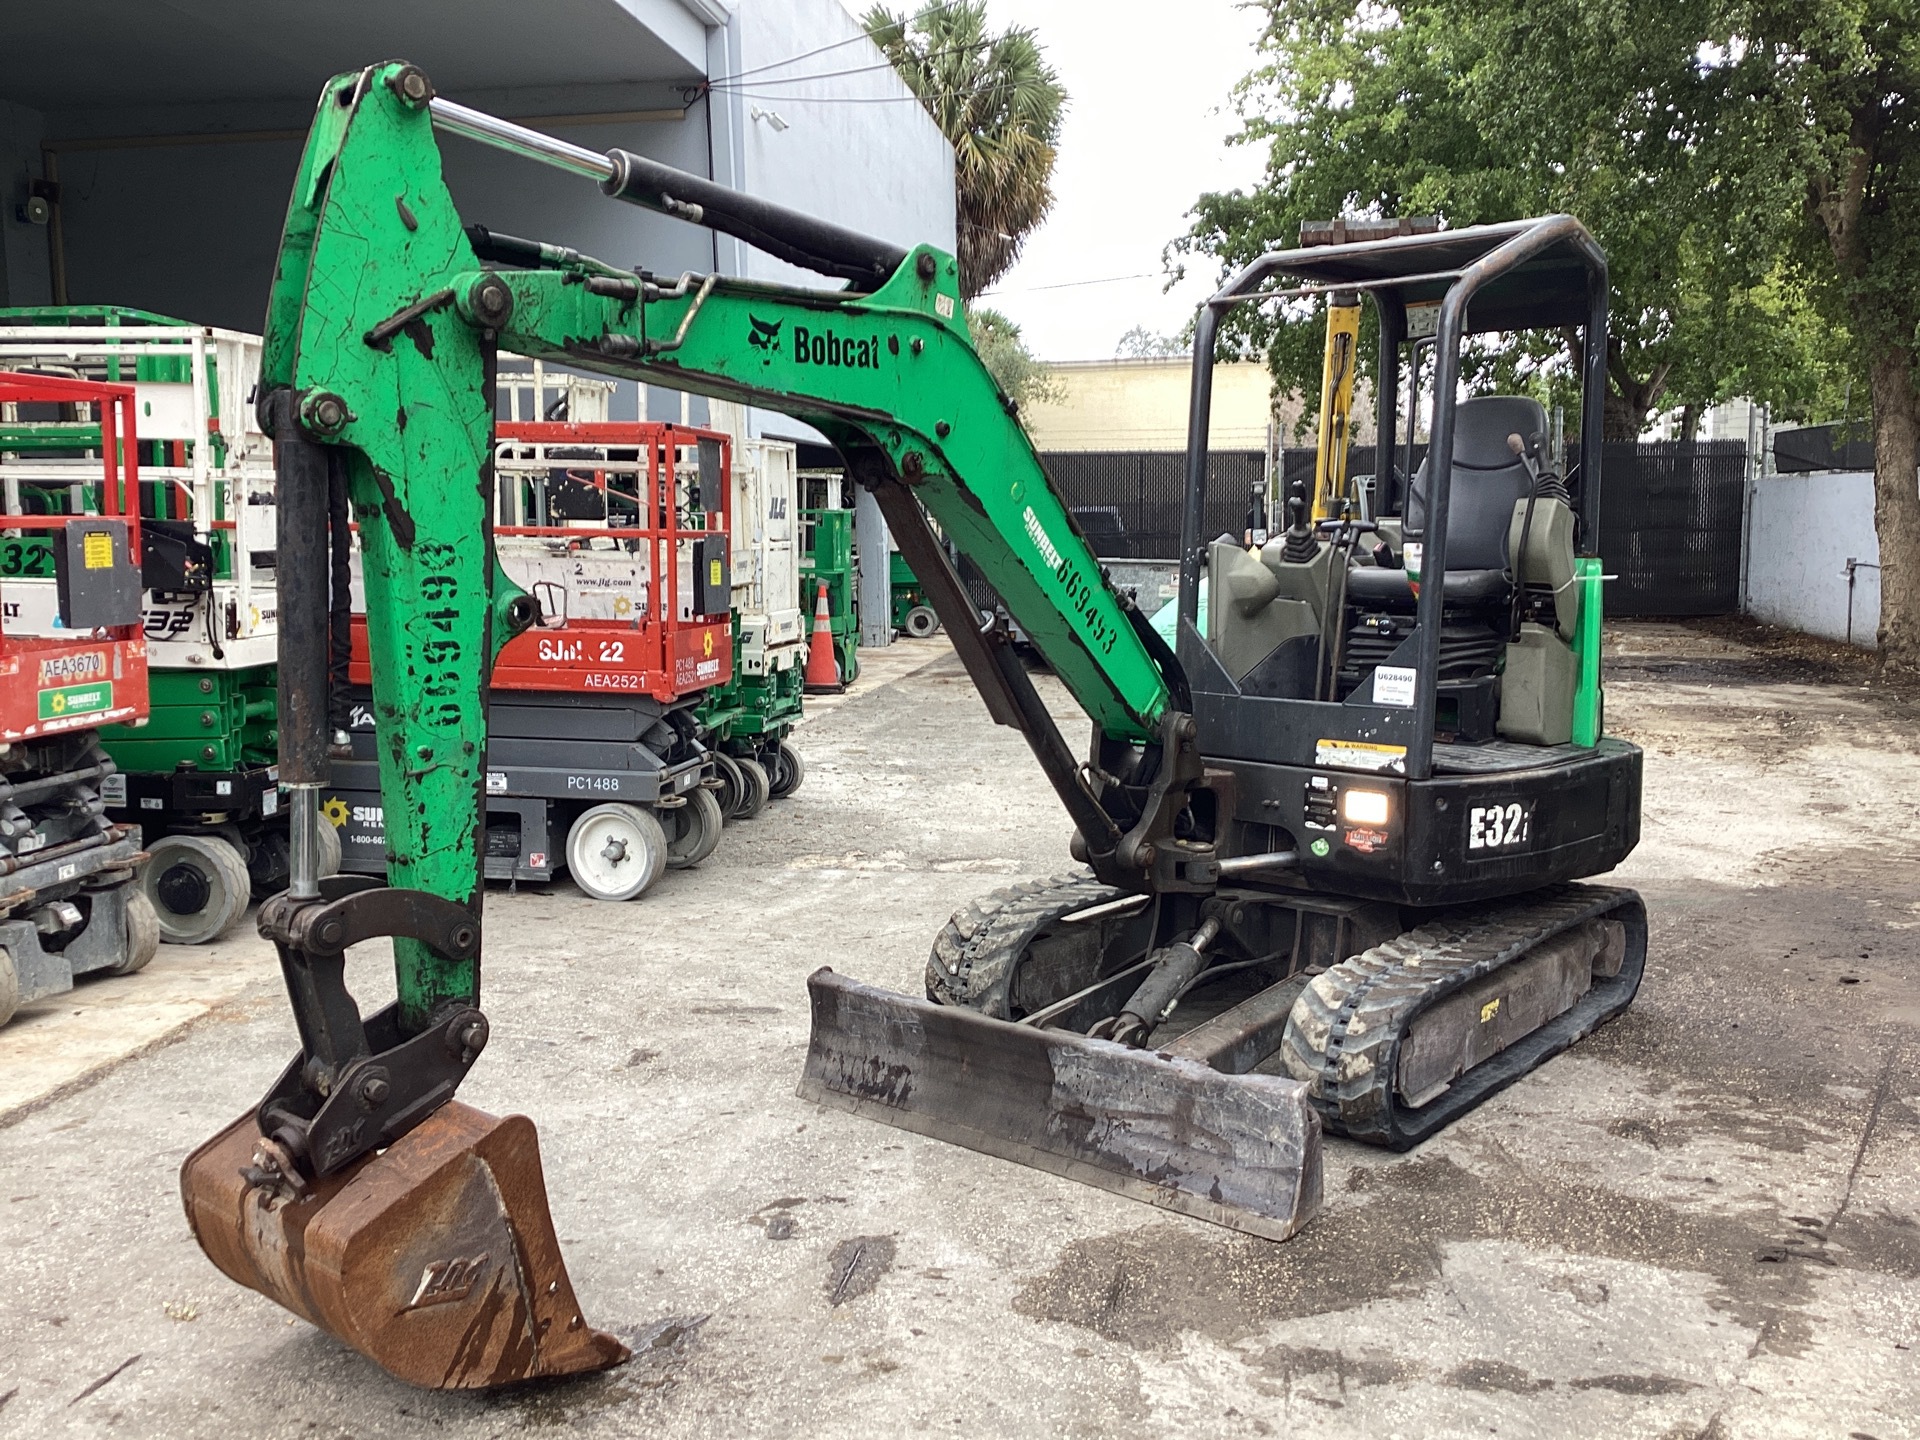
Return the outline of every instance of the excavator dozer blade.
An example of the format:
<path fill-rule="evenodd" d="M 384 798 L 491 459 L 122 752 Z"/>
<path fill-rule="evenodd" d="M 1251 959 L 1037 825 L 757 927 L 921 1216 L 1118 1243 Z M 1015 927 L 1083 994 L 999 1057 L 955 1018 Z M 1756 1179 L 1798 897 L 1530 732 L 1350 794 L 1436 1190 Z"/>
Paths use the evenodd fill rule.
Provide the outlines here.
<path fill-rule="evenodd" d="M 241 1172 L 253 1166 L 259 1131 L 250 1113 L 200 1147 L 184 1163 L 180 1182 L 189 1222 L 202 1249 L 219 1269 L 351 1346 L 401 1380 L 430 1389 L 470 1389 L 603 1369 L 629 1358 L 624 1344 L 584 1323 L 550 1218 L 535 1127 L 525 1116 L 496 1117 L 451 1101 L 391 1146 L 315 1183 L 298 1199 L 253 1183 Z"/>
<path fill-rule="evenodd" d="M 1009 1023 L 963 1007 L 943 1006 L 855 982 L 823 968 L 810 976 L 811 1034 L 800 1096 L 1205 1220 L 1275 1240 L 1290 1238 L 1318 1209 L 1321 1201 L 1321 1129 L 1304 1084 L 1263 1074 L 1227 1075 L 1195 1060 L 1172 1059 L 1072 1032 Z"/>

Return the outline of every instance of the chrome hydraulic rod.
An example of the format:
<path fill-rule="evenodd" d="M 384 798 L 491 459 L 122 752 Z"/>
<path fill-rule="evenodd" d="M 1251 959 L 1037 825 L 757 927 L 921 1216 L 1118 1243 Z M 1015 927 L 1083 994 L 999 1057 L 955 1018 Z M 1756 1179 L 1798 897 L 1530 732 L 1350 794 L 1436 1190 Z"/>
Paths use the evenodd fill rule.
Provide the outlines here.
<path fill-rule="evenodd" d="M 433 124 L 441 130 L 604 183 L 613 180 L 617 165 L 609 156 L 436 96 L 428 105 Z"/>
<path fill-rule="evenodd" d="M 1264 852 L 1228 858 L 1219 862 L 1218 871 L 1222 879 L 1274 870 L 1294 869 L 1300 861 L 1297 850 Z"/>
<path fill-rule="evenodd" d="M 427 103 L 433 124 L 440 130 L 595 180 L 608 196 L 731 236 L 792 264 L 849 281 L 859 291 L 873 291 L 907 259 L 907 248 L 720 185 L 710 180 L 619 148 L 602 154 L 436 96 Z"/>

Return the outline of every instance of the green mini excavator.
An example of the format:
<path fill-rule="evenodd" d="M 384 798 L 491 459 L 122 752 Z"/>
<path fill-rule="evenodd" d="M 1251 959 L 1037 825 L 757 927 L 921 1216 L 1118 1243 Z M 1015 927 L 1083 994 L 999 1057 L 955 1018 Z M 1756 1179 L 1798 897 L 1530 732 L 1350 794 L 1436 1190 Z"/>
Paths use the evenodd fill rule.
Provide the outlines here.
<path fill-rule="evenodd" d="M 963 910 L 934 941 L 923 999 L 816 972 L 802 1095 L 1280 1240 L 1318 1207 L 1322 1129 L 1392 1147 L 1414 1144 L 1627 1006 L 1645 963 L 1645 912 L 1632 892 L 1576 882 L 1614 867 L 1638 840 L 1640 754 L 1601 733 L 1597 513 L 1607 289 L 1604 255 L 1571 217 L 1269 253 L 1235 277 L 1199 314 L 1177 631 L 1171 647 L 1107 578 L 970 342 L 951 255 L 884 243 L 619 151 L 589 151 L 440 99 L 420 69 L 394 61 L 328 83 L 294 187 L 267 319 L 260 402 L 278 444 L 282 779 L 291 804 L 293 883 L 259 920 L 280 954 L 301 1048 L 258 1106 L 185 1162 L 182 1189 L 196 1236 L 217 1265 L 419 1385 L 478 1387 L 617 1364 L 625 1348 L 584 1321 L 554 1238 L 531 1123 L 488 1116 L 452 1099 L 489 1037 L 480 999 L 486 666 L 507 636 L 538 618 L 485 544 L 497 350 L 781 410 L 823 431 L 870 490 L 996 721 L 1019 729 L 1075 824 L 1076 873 L 1000 892 Z M 1215 331 L 1232 306 L 1324 292 L 1367 298 L 1378 314 L 1378 455 L 1395 455 L 1403 343 L 1414 325 L 1437 336 L 1425 463 L 1314 507 L 1296 492 L 1285 532 L 1256 552 L 1209 532 L 1207 418 Z M 606 195 L 733 235 L 845 286 L 809 290 L 696 273 L 667 278 L 467 223 L 443 184 L 437 132 L 504 149 L 597 182 Z M 326 774 L 329 589 L 339 590 L 351 519 L 362 557 L 390 883 L 318 874 L 316 797 Z M 1540 406 L 1522 396 L 1455 401 L 1464 336 L 1538 327 L 1584 331 L 1579 463 L 1553 475 Z M 981 572 L 1093 724 L 1090 750 L 1073 753 L 997 621 L 983 625 L 927 519 Z M 391 937 L 399 999 L 364 1017 L 344 985 L 347 947 Z"/>

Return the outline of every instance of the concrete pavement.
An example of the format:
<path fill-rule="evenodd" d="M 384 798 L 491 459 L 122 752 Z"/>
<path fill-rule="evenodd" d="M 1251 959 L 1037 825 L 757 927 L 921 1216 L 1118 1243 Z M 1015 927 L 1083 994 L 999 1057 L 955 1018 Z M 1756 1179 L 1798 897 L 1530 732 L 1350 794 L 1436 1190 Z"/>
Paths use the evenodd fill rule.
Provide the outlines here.
<path fill-rule="evenodd" d="M 0 1435 L 503 1436 L 541 1427 L 590 1435 L 1395 1435 L 1920 1435 L 1919 1044 L 1920 819 L 1896 800 L 1920 783 L 1913 714 L 1840 674 L 1796 679 L 1743 645 L 1652 629 L 1615 644 L 1609 719 L 1649 750 L 1646 839 L 1621 877 L 1647 894 L 1655 938 L 1645 990 L 1630 1014 L 1407 1157 L 1329 1143 L 1326 1212 L 1295 1241 L 1278 1247 L 799 1101 L 793 1094 L 807 1034 L 804 976 L 818 965 L 915 991 L 933 930 L 978 891 L 1065 868 L 1066 822 L 1016 735 L 994 727 L 953 659 L 879 675 L 806 726 L 807 785 L 631 907 L 592 905 L 568 887 L 488 896 L 488 1002 L 495 1038 L 462 1098 L 538 1121 L 556 1221 L 588 1318 L 635 1343 L 636 1361 L 605 1376 L 478 1397 L 418 1393 L 213 1271 L 188 1237 L 173 1185 L 186 1150 L 248 1107 L 291 1051 L 291 1028 L 269 968 L 164 1043 L 0 1124 Z M 366 1009 L 391 990 L 384 956 L 364 956 L 349 973 Z"/>

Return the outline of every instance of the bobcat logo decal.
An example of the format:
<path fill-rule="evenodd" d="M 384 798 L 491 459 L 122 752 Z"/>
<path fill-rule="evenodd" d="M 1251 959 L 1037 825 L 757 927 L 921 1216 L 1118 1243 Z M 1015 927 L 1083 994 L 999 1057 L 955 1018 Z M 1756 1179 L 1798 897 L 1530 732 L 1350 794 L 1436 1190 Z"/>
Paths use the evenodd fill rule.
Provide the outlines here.
<path fill-rule="evenodd" d="M 750 346 L 772 353 L 777 353 L 780 347 L 779 342 L 780 331 L 784 322 L 778 321 L 770 323 L 748 314 L 752 329 L 748 338 Z"/>

